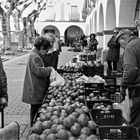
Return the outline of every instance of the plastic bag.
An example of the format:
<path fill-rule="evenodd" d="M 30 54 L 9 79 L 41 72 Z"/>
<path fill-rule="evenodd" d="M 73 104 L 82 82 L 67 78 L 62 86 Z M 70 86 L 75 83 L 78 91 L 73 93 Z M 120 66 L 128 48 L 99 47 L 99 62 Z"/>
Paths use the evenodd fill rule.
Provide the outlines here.
<path fill-rule="evenodd" d="M 124 118 L 127 122 L 130 122 L 130 108 L 132 104 L 132 101 L 129 97 L 128 89 L 127 88 L 126 93 L 125 100 L 123 102 L 119 103 L 114 103 L 113 106 L 114 109 L 118 109 L 122 110 L 122 114 Z"/>
<path fill-rule="evenodd" d="M 83 75 L 76 80 L 76 81 L 81 82 L 87 82 L 87 81 L 89 78 L 87 76 Z"/>
<path fill-rule="evenodd" d="M 62 76 L 61 77 L 59 73 L 58 75 L 58 73 L 53 67 L 50 75 L 50 86 L 54 86 L 52 87 L 57 86 L 63 86 L 65 84 L 65 80 Z"/>
<path fill-rule="evenodd" d="M 89 77 L 88 81 L 86 82 L 93 83 L 102 83 L 106 84 L 105 80 L 101 77 L 97 75 L 93 76 L 95 77 Z"/>

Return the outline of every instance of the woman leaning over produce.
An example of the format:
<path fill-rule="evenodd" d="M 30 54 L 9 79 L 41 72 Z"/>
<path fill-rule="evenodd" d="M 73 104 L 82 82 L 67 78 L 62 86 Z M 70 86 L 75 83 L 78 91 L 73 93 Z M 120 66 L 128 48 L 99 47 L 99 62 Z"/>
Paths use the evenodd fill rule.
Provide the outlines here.
<path fill-rule="evenodd" d="M 45 67 L 44 64 L 43 57 L 47 50 L 48 51 L 52 46 L 48 40 L 46 38 L 42 37 L 37 37 L 34 44 L 34 48 L 31 52 L 28 59 L 26 69 L 25 75 L 23 88 L 23 92 L 22 101 L 31 105 L 30 116 L 30 123 L 32 127 L 33 123 L 33 122 L 35 115 L 37 112 L 42 103 L 43 99 L 45 95 L 45 91 L 47 90 L 47 86 L 49 81 L 48 81 L 51 70 L 51 67 Z"/>

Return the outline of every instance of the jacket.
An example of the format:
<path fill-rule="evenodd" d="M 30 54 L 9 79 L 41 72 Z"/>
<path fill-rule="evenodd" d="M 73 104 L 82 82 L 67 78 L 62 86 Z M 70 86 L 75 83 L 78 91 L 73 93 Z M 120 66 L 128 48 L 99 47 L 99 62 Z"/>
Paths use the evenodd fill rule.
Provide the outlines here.
<path fill-rule="evenodd" d="M 7 79 L 6 74 L 4 70 L 1 58 L 0 56 L 0 98 L 5 97 L 8 101 L 7 87 Z"/>
<path fill-rule="evenodd" d="M 128 42 L 125 48 L 123 58 L 123 64 L 124 62 L 123 67 L 124 67 L 122 81 L 122 86 L 123 88 L 136 87 L 140 86 L 140 39 L 134 36 L 132 36 Z"/>
<path fill-rule="evenodd" d="M 45 95 L 45 93 L 47 89 L 47 84 L 48 86 L 47 80 L 50 74 L 50 70 L 51 71 L 49 67 L 44 67 L 43 57 L 37 49 L 33 49 L 35 50 L 32 50 L 28 59 L 26 69 L 25 75 L 23 88 L 22 101 L 29 104 L 41 104 Z"/>
<path fill-rule="evenodd" d="M 92 51 L 96 50 L 97 52 L 97 48 L 98 42 L 96 39 L 89 39 L 89 46 L 91 51 Z"/>
<path fill-rule="evenodd" d="M 108 48 L 109 48 L 108 53 L 106 59 L 106 61 L 111 61 L 118 62 L 120 54 L 120 44 L 116 43 L 115 39 L 115 35 L 114 37 L 113 35 L 107 44 Z"/>

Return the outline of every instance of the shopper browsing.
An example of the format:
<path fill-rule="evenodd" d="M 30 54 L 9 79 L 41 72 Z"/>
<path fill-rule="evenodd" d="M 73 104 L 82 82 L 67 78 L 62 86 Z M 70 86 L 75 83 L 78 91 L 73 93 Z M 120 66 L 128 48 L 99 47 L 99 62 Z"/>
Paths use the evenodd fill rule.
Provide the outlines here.
<path fill-rule="evenodd" d="M 31 105 L 30 116 L 30 122 L 31 126 L 33 125 L 33 121 L 36 114 L 41 105 L 47 89 L 48 81 L 51 71 L 51 67 L 45 67 L 43 58 L 44 59 L 43 55 L 53 46 L 51 46 L 49 41 L 44 37 L 37 37 L 34 44 L 34 49 L 32 50 L 30 54 L 27 62 L 25 75 L 24 79 L 23 92 L 22 97 L 22 101 Z"/>
<path fill-rule="evenodd" d="M 118 32 L 118 30 L 114 30 L 113 32 L 114 34 L 113 35 L 108 42 L 107 45 L 109 49 L 108 52 L 106 59 L 108 66 L 108 70 L 111 72 L 117 72 L 117 64 L 119 60 L 120 54 L 120 44 L 116 42 L 116 36 Z"/>

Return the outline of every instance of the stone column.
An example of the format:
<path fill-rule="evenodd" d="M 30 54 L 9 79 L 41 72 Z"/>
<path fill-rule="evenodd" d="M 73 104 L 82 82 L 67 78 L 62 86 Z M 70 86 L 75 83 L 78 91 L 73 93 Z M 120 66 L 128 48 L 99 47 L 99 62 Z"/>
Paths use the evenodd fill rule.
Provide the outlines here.
<path fill-rule="evenodd" d="M 101 52 L 103 48 L 103 33 L 101 32 L 97 32 L 96 34 L 96 38 L 98 42 L 97 51 L 97 56 L 101 57 L 102 58 Z"/>

